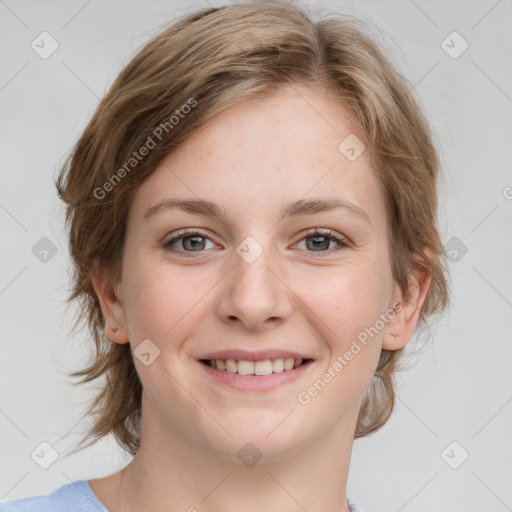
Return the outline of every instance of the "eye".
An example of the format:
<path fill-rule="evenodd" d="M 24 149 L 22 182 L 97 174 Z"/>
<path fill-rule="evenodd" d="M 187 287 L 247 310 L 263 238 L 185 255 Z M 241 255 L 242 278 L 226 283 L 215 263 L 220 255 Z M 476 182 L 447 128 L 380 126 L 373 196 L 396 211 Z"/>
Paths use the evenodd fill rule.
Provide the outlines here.
<path fill-rule="evenodd" d="M 215 246 L 214 242 L 205 234 L 197 230 L 189 231 L 185 230 L 176 233 L 172 239 L 162 244 L 163 248 L 175 254 L 186 256 L 192 256 L 192 253 L 200 253 Z M 325 254 L 330 254 L 335 251 L 349 247 L 351 242 L 329 229 L 324 230 L 316 228 L 304 234 L 299 243 L 305 242 L 306 247 L 306 251 L 318 253 L 319 256 Z M 329 247 L 334 241 L 338 245 L 333 248 Z M 212 245 L 207 247 L 209 241 Z"/>
<path fill-rule="evenodd" d="M 207 241 L 211 242 L 214 247 L 215 244 L 205 234 L 198 231 L 183 231 L 177 233 L 172 239 L 164 243 L 162 247 L 171 252 L 181 255 L 185 255 L 186 253 L 197 252 L 201 252 L 208 248 L 207 245 Z M 181 250 L 173 246 L 177 245 L 181 246 Z"/>
<path fill-rule="evenodd" d="M 301 239 L 299 243 L 305 242 L 307 252 L 325 253 L 329 253 L 349 247 L 350 244 L 347 239 L 338 235 L 334 231 L 315 228 L 315 229 L 309 232 Z M 336 242 L 337 246 L 333 248 L 329 248 L 332 242 Z"/>

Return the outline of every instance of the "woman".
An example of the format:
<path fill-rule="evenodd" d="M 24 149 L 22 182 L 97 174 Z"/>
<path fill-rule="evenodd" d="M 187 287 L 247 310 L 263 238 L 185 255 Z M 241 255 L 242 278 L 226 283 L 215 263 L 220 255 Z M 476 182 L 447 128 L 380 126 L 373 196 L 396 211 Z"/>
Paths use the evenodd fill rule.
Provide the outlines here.
<path fill-rule="evenodd" d="M 353 440 L 383 427 L 394 406 L 393 375 L 404 347 L 420 325 L 447 305 L 447 283 L 436 219 L 438 159 L 427 123 L 405 81 L 356 21 L 336 15 L 316 21 L 300 8 L 277 1 L 253 1 L 206 9 L 180 19 L 148 42 L 122 71 L 100 105 L 62 169 L 56 187 L 67 208 L 71 253 L 75 270 L 71 300 L 78 300 L 98 350 L 93 365 L 77 373 L 86 382 L 105 375 L 106 383 L 89 408 L 95 420 L 88 437 L 94 441 L 111 434 L 134 458 L 125 468 L 107 477 L 73 482 L 48 495 L 0 504 L 0 510 L 218 511 L 303 510 L 314 512 L 361 510 L 345 494 Z"/>

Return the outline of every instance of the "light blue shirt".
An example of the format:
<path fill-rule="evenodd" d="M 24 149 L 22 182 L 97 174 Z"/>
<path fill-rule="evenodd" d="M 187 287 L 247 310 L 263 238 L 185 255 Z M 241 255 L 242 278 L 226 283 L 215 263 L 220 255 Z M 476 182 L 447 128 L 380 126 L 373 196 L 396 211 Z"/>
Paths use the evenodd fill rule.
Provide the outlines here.
<path fill-rule="evenodd" d="M 109 512 L 107 508 L 103 505 L 92 491 L 88 484 L 87 480 L 79 480 L 62 486 L 52 493 L 48 495 L 32 497 L 0 503 L 0 512 Z M 363 512 L 350 499 L 346 499 L 351 512 Z"/>

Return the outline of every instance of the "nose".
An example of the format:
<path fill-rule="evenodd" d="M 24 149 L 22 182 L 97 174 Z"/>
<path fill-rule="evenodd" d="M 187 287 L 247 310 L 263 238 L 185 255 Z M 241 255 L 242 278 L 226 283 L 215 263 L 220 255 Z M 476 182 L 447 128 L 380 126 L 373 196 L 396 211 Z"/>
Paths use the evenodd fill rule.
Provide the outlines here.
<path fill-rule="evenodd" d="M 292 312 L 293 293 L 287 285 L 279 263 L 272 257 L 270 249 L 264 248 L 262 252 L 254 261 L 250 262 L 237 254 L 233 258 L 233 267 L 226 277 L 217 305 L 217 313 L 223 322 L 251 331 L 274 328 L 285 320 Z"/>

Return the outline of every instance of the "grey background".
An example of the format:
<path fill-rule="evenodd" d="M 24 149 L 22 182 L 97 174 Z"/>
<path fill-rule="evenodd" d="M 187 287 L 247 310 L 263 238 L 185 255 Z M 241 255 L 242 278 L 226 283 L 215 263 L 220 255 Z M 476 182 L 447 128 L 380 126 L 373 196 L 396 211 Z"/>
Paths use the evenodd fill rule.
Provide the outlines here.
<path fill-rule="evenodd" d="M 442 147 L 444 176 L 441 181 L 440 229 L 451 256 L 453 303 L 448 313 L 432 332 L 433 340 L 415 360 L 415 367 L 399 376 L 397 406 L 389 423 L 379 433 L 355 442 L 347 494 L 368 512 L 512 510 L 511 465 L 512 367 L 512 221 L 512 67 L 512 1 L 346 1 L 302 2 L 313 7 L 335 8 L 373 22 L 387 39 L 388 51 L 412 83 L 435 130 L 438 145 Z M 47 493 L 71 481 L 109 475 L 130 461 L 109 439 L 66 459 L 64 453 L 73 448 L 87 425 L 82 417 L 94 386 L 73 387 L 66 373 L 83 366 L 89 353 L 86 333 L 70 336 L 71 312 L 65 305 L 69 263 L 62 210 L 52 183 L 56 171 L 116 75 L 138 46 L 147 40 L 163 21 L 218 1 L 54 1 L 0 0 L 0 215 L 2 258 L 0 268 L 1 353 L 0 362 L 0 501 Z M 44 470 L 30 456 L 43 440 L 51 444 L 62 455 Z M 60 46 L 51 56 L 44 60 L 30 46 L 42 31 L 48 31 Z M 39 245 L 42 237 L 50 239 L 57 252 L 43 263 Z M 451 34 L 457 30 L 470 47 L 455 59 L 444 50 L 459 53 L 464 42 Z M 460 463 L 465 450 L 470 456 L 458 469 L 450 468 Z"/>

